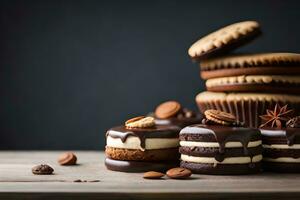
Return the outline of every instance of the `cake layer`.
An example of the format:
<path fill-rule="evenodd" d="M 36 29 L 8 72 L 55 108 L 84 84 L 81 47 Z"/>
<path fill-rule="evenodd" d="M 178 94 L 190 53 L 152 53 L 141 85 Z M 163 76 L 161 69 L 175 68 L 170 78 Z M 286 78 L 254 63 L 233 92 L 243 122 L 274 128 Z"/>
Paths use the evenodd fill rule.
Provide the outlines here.
<path fill-rule="evenodd" d="M 266 162 L 273 162 L 288 163 L 300 163 L 300 158 L 285 157 L 271 158 L 265 157 L 262 159 Z"/>
<path fill-rule="evenodd" d="M 273 145 L 282 145 L 280 146 L 284 148 L 288 148 L 287 147 L 283 145 L 287 145 L 291 148 L 297 148 L 300 144 L 300 128 L 287 128 L 285 129 L 280 130 L 276 129 L 261 129 L 263 144 L 275 147 L 277 147 Z"/>
<path fill-rule="evenodd" d="M 222 144 L 225 148 L 227 143 L 235 142 L 233 144 L 241 143 L 245 145 L 253 141 L 257 141 L 261 139 L 260 132 L 256 129 L 247 128 L 241 127 L 217 126 L 210 126 L 198 124 L 199 125 L 194 125 L 186 127 L 180 131 L 179 138 L 181 142 L 183 141 L 202 142 L 206 142 L 210 143 L 211 142 L 221 144 Z"/>
<path fill-rule="evenodd" d="M 126 128 L 125 126 L 121 126 L 112 128 L 107 131 L 106 136 L 108 139 L 110 143 L 115 145 L 117 145 L 113 147 L 120 147 L 120 140 L 122 144 L 123 143 L 128 143 L 123 146 L 129 145 L 129 148 L 132 144 L 132 148 L 145 150 L 146 148 L 146 143 L 147 139 L 149 145 L 149 139 L 153 138 L 158 139 L 166 139 L 164 138 L 173 139 L 172 142 L 177 143 L 174 141 L 178 138 L 179 130 L 180 132 L 180 127 L 176 126 L 163 126 L 155 125 L 157 126 L 146 128 Z M 156 145 L 152 143 L 150 148 L 156 148 L 164 144 L 160 144 Z M 112 138 L 116 139 L 120 139 L 118 140 L 112 140 Z M 131 141 L 127 142 L 128 138 Z M 136 139 L 132 139 L 133 136 Z M 164 143 L 166 142 L 161 142 Z"/>
<path fill-rule="evenodd" d="M 145 146 L 143 149 L 141 146 L 141 142 L 139 138 L 135 136 L 129 136 L 124 142 L 119 138 L 114 138 L 110 136 L 107 136 L 107 138 L 106 143 L 108 147 L 120 148 L 127 149 L 136 149 L 147 150 L 160 149 L 175 148 L 179 146 L 179 139 L 177 138 L 149 138 L 145 139 Z"/>
<path fill-rule="evenodd" d="M 296 158 L 300 158 L 300 149 L 290 148 L 281 149 L 277 148 L 264 148 L 263 153 L 264 157 L 268 158 L 272 158 L 274 159 L 282 157 L 289 157 Z"/>
<path fill-rule="evenodd" d="M 190 141 L 180 141 L 180 146 L 193 147 L 200 147 L 215 148 L 219 148 L 220 146 L 218 142 L 208 142 Z M 243 146 L 244 145 L 240 142 L 226 142 L 225 147 L 226 148 L 242 148 Z M 247 146 L 248 148 L 260 146 L 262 143 L 262 141 L 261 140 L 258 140 L 254 141 L 250 141 Z M 190 139 L 190 137 L 186 137 L 184 138 Z"/>
<path fill-rule="evenodd" d="M 130 172 L 138 172 L 157 171 L 164 172 L 169 169 L 172 168 L 179 166 L 179 161 L 173 162 L 147 162 L 131 161 L 127 161 L 115 160 L 108 158 L 105 159 L 105 164 L 106 168 L 113 171 Z"/>
<path fill-rule="evenodd" d="M 182 154 L 190 156 L 201 157 L 216 157 L 216 158 L 219 162 L 220 160 L 218 157 L 221 156 L 225 158 L 235 157 L 239 157 L 259 155 L 262 154 L 262 149 L 261 144 L 260 146 L 249 148 L 245 150 L 244 148 L 226 148 L 224 153 L 220 154 L 219 149 L 220 148 L 212 147 L 197 147 L 195 146 L 191 147 L 183 146 L 179 148 L 179 152 Z"/>
<path fill-rule="evenodd" d="M 191 162 L 181 161 L 180 165 L 184 168 L 190 169 L 193 173 L 205 174 L 220 175 L 233 175 L 250 174 L 257 173 L 261 172 L 261 162 L 246 164 L 228 164 L 224 165 L 220 164 L 197 163 Z"/>
<path fill-rule="evenodd" d="M 263 162 L 263 169 L 266 171 L 278 172 L 283 173 L 300 173 L 300 163 L 291 163 L 273 162 Z"/>
<path fill-rule="evenodd" d="M 135 149 L 127 149 L 108 147 L 107 145 L 105 152 L 106 156 L 112 159 L 119 160 L 123 160 L 144 161 L 164 161 L 177 160 L 179 159 L 179 155 L 178 148 L 159 149 L 142 151 L 143 150 Z"/>
<path fill-rule="evenodd" d="M 184 161 L 196 163 L 200 163 L 215 164 L 243 164 L 259 162 L 262 160 L 262 155 L 258 155 L 251 157 L 227 157 L 221 162 L 217 161 L 214 157 L 198 157 L 181 154 L 181 160 Z"/>

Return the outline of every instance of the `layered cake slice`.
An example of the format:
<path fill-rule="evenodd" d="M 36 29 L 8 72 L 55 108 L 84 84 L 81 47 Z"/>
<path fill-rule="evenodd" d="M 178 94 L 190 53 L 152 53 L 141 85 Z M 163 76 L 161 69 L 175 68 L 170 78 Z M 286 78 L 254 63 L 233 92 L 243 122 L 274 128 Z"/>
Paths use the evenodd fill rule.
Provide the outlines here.
<path fill-rule="evenodd" d="M 287 106 L 281 107 L 277 104 L 272 112 L 272 110 L 268 110 L 266 115 L 262 116 L 265 122 L 261 126 L 261 130 L 263 142 L 263 166 L 266 171 L 270 171 L 288 173 L 300 173 L 300 116 L 289 119 L 293 110 L 287 110 Z"/>
<path fill-rule="evenodd" d="M 178 126 L 163 126 L 155 125 L 153 117 L 137 117 L 127 121 L 124 126 L 120 126 L 109 129 L 106 134 L 106 150 L 105 148 L 106 157 L 105 164 L 108 169 L 116 171 L 133 172 L 142 172 L 152 170 L 163 171 L 178 165 L 179 153 L 178 154 L 179 141 L 178 136 L 180 129 Z"/>
<path fill-rule="evenodd" d="M 235 118 L 233 115 L 216 110 L 207 110 L 205 112 L 206 120 L 201 124 L 189 126 L 181 130 L 180 135 L 181 168 L 182 167 L 190 169 L 193 173 L 226 175 L 231 174 L 244 174 L 257 173 L 261 171 L 262 149 L 262 144 L 260 132 L 258 129 L 248 128 L 242 127 L 240 123 L 236 122 Z"/>

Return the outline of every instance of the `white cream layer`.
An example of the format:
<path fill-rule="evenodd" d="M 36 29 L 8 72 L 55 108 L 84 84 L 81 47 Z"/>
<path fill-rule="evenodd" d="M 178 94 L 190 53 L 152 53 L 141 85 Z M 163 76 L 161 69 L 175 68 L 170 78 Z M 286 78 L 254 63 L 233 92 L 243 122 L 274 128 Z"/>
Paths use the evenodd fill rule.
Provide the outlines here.
<path fill-rule="evenodd" d="M 219 143 L 215 142 L 202 142 L 184 141 L 180 141 L 180 146 L 195 147 L 220 147 Z M 225 145 L 226 148 L 239 148 L 243 147 L 242 143 L 238 142 L 227 142 Z M 261 145 L 262 143 L 262 141 L 260 140 L 256 141 L 251 141 L 249 142 L 247 147 L 256 147 Z"/>
<path fill-rule="evenodd" d="M 226 158 L 221 162 L 217 161 L 214 157 L 198 157 L 190 156 L 182 154 L 181 156 L 181 160 L 189 162 L 199 163 L 216 164 L 245 164 L 253 162 L 259 162 L 263 159 L 262 155 L 257 155 L 252 158 L 252 160 L 251 161 L 251 157 L 230 157 Z"/>
<path fill-rule="evenodd" d="M 285 157 L 273 158 L 268 158 L 264 157 L 263 160 L 269 162 L 277 162 L 292 163 L 300 163 L 300 158 Z"/>
<path fill-rule="evenodd" d="M 177 138 L 147 138 L 145 141 L 145 149 L 149 150 L 158 149 L 175 148 L 179 146 L 179 139 Z M 137 149 L 144 150 L 141 146 L 141 145 L 140 141 L 138 137 L 130 136 L 129 136 L 123 144 L 122 140 L 119 138 L 114 138 L 110 136 L 108 136 L 106 142 L 107 146 L 110 147 L 116 148 L 133 149 Z"/>
<path fill-rule="evenodd" d="M 300 144 L 295 144 L 291 146 L 284 144 L 275 144 L 269 145 L 263 144 L 263 148 L 276 149 L 300 149 Z"/>

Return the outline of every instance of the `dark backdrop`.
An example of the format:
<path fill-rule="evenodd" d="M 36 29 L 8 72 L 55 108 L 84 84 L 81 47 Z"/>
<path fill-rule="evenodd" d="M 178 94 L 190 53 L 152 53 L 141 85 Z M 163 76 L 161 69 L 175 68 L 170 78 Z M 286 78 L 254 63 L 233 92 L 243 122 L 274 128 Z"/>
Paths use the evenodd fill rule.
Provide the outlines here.
<path fill-rule="evenodd" d="M 239 49 L 239 51 L 298 51 L 300 43 L 300 30 L 299 26 L 300 12 L 300 3 L 296 1 L 279 0 L 269 1 L 220 1 L 216 0 L 202 1 L 59 1 L 42 0 L 32 1 L 9 1 L 0 1 L 0 121 L 0 149 L 103 149 L 105 130 L 114 125 L 122 124 L 127 118 L 152 111 L 157 104 L 165 100 L 176 99 L 186 106 L 195 109 L 194 96 L 204 88 L 198 74 L 198 66 L 190 61 L 187 55 L 187 49 L 197 38 L 224 25 L 243 20 L 258 20 L 263 27 L 264 35 L 251 44 Z"/>

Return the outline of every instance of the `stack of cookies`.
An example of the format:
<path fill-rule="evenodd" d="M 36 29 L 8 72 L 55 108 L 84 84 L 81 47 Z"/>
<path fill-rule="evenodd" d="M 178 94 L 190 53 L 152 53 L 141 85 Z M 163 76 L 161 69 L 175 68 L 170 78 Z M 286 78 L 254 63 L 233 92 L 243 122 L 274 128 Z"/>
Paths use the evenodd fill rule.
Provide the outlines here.
<path fill-rule="evenodd" d="M 207 91 L 199 93 L 195 99 L 202 114 L 206 109 L 215 109 L 230 113 L 236 116 L 237 120 L 244 122 L 247 126 L 254 127 L 258 127 L 261 122 L 259 116 L 263 114 L 266 109 L 273 108 L 276 103 L 283 105 L 287 104 L 298 113 L 300 110 L 300 54 L 292 53 L 269 53 L 224 55 L 228 52 L 256 38 L 261 33 L 260 26 L 256 21 L 247 21 L 233 24 L 216 31 L 199 40 L 191 46 L 188 52 L 191 58 L 200 62 L 200 67 L 201 71 L 200 75 L 202 79 L 206 80 L 206 85 Z"/>

